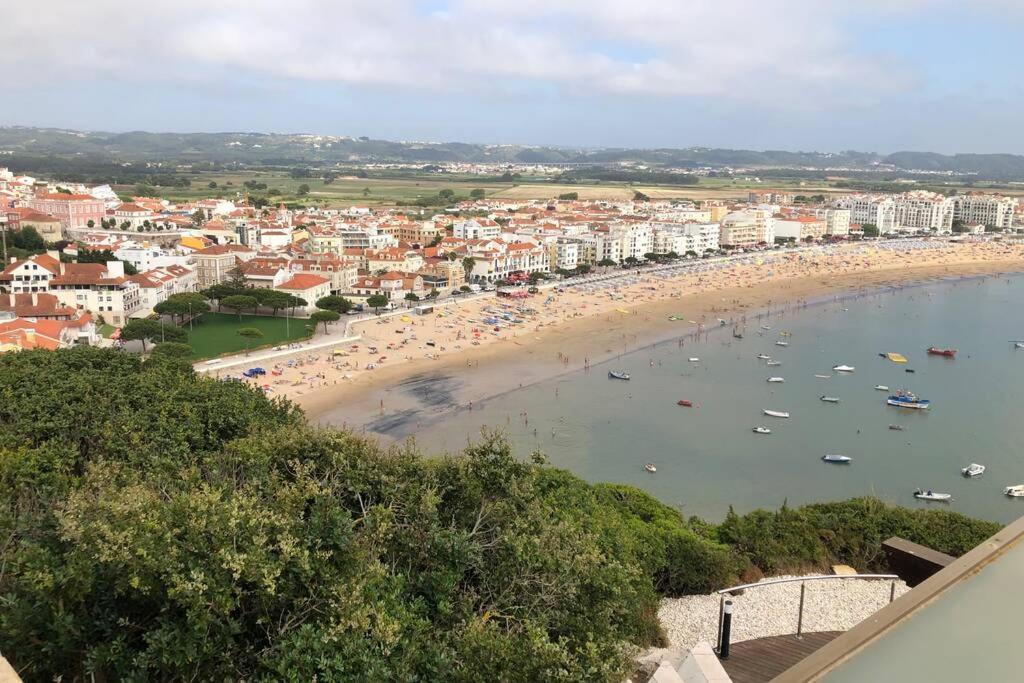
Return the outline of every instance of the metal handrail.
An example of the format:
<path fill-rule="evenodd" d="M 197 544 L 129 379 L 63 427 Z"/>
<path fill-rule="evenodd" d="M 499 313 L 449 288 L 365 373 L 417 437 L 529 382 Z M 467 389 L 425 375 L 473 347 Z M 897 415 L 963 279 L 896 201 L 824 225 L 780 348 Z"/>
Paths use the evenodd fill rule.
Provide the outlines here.
<path fill-rule="evenodd" d="M 741 585 L 715 591 L 719 594 L 732 593 L 736 591 L 784 583 L 820 580 L 840 579 L 891 580 L 899 579 L 899 575 L 889 574 L 855 574 L 853 575 L 826 575 L 777 579 Z"/>
<path fill-rule="evenodd" d="M 756 588 L 787 583 L 800 582 L 800 595 L 797 630 L 796 634 L 797 638 L 802 638 L 802 629 L 806 582 L 811 581 L 841 579 L 886 580 L 891 581 L 889 600 L 890 604 L 895 598 L 895 585 L 900 576 L 893 574 L 854 574 L 852 575 L 827 575 L 776 579 L 736 586 L 716 591 L 720 596 L 720 604 L 717 634 L 717 649 L 720 653 L 722 646 L 722 628 L 725 605 L 726 595 L 735 595 L 739 592 L 752 588 Z"/>

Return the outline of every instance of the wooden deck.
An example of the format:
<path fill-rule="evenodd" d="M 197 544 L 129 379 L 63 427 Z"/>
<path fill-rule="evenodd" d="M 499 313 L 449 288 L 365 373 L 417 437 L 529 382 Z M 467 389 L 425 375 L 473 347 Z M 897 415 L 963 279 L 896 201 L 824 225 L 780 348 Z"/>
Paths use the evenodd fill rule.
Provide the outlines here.
<path fill-rule="evenodd" d="M 731 644 L 729 659 L 721 662 L 734 683 L 766 683 L 792 666 L 839 636 L 841 632 L 826 632 L 806 633 L 799 639 L 794 635 L 767 637 Z"/>

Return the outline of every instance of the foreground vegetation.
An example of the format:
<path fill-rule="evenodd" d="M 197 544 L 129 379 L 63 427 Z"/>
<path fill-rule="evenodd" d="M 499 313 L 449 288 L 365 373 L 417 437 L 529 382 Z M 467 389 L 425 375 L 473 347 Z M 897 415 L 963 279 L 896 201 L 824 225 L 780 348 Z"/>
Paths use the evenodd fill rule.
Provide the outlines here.
<path fill-rule="evenodd" d="M 350 433 L 310 428 L 297 408 L 240 384 L 197 377 L 187 363 L 170 354 L 149 359 L 80 347 L 57 353 L 34 351 L 0 357 L 0 648 L 26 680 L 145 679 L 621 681 L 633 649 L 662 641 L 656 614 L 658 596 L 703 592 L 758 574 L 844 561 L 862 569 L 884 568 L 879 543 L 894 533 L 955 555 L 965 552 L 999 528 L 946 511 L 909 511 L 868 499 L 730 516 L 720 526 L 690 519 L 630 486 L 588 484 L 564 471 L 515 459 L 501 438 L 488 438 L 457 456 L 424 458 L 409 446 L 388 450 Z"/>

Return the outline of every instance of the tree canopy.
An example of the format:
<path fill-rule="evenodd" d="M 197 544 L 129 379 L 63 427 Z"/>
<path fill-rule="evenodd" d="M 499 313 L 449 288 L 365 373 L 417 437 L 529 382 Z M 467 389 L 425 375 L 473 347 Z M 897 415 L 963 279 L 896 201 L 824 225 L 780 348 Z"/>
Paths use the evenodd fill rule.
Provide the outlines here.
<path fill-rule="evenodd" d="M 368 297 L 366 301 L 366 305 L 378 311 L 381 308 L 386 306 L 389 302 L 388 297 L 382 294 L 375 294 Z"/>
<path fill-rule="evenodd" d="M 320 309 L 329 310 L 342 314 L 346 313 L 354 307 L 353 302 L 343 296 L 331 295 L 318 299 L 315 303 L 316 307 Z"/>
<path fill-rule="evenodd" d="M 236 312 L 241 321 L 242 310 L 251 310 L 255 311 L 258 305 L 258 301 L 255 296 L 247 295 L 230 295 L 220 301 L 221 305 Z"/>
<path fill-rule="evenodd" d="M 187 333 L 180 328 L 172 325 L 167 325 L 151 319 L 133 319 L 121 328 L 120 339 L 124 341 L 141 341 L 145 353 L 147 341 L 160 342 L 168 341 L 182 343 L 187 342 Z"/>
<path fill-rule="evenodd" d="M 408 445 L 389 449 L 352 433 L 307 426 L 297 408 L 240 382 L 199 377 L 187 366 L 81 346 L 57 352 L 36 350 L 0 356 L 0 538 L 5 542 L 0 584 L 0 648 L 25 680 L 272 680 L 621 681 L 628 672 L 630 647 L 662 643 L 656 616 L 658 596 L 722 588 L 753 567 L 772 571 L 842 560 L 860 569 L 881 568 L 880 542 L 893 533 L 959 555 L 999 528 L 944 510 L 905 510 L 870 499 L 728 516 L 721 526 L 690 519 L 631 486 L 589 484 L 566 472 L 518 459 L 501 439 L 489 435 L 460 454 L 426 459 Z"/>
<path fill-rule="evenodd" d="M 322 323 L 325 335 L 327 332 L 327 324 L 338 321 L 341 317 L 338 312 L 331 310 L 320 309 L 311 314 L 310 318 L 315 324 Z"/>

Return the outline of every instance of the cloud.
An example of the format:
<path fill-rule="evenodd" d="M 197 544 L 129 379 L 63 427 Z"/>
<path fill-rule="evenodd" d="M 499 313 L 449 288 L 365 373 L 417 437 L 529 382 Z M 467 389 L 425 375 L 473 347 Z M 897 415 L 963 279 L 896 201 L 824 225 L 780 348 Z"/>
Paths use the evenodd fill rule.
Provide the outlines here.
<path fill-rule="evenodd" d="M 843 29 L 850 10 L 822 0 L 467 0 L 427 3 L 414 0 L 158 0 L 129 4 L 113 0 L 51 0 L 44 13 L 38 4 L 8 3 L 0 33 L 10 76 L 16 82 L 74 77 L 156 80 L 170 87 L 199 81 L 228 82 L 235 78 L 301 81 L 350 86 L 488 96 L 543 87 L 568 96 L 671 97 L 694 96 L 795 108 L 828 108 L 877 98 L 911 85 L 915 76 L 911 66 L 893 62 L 890 56 L 863 51 Z M 869 12 L 915 11 L 939 4 L 937 0 L 864 0 Z"/>

